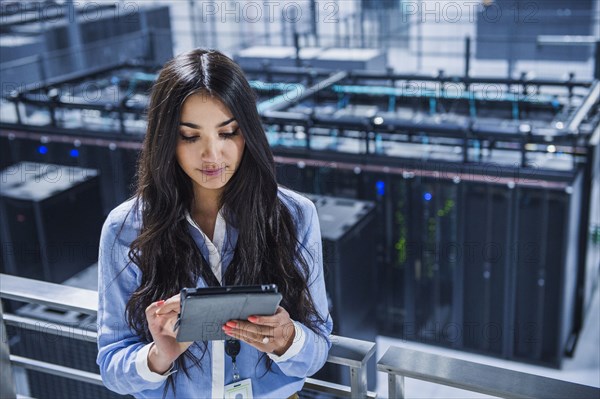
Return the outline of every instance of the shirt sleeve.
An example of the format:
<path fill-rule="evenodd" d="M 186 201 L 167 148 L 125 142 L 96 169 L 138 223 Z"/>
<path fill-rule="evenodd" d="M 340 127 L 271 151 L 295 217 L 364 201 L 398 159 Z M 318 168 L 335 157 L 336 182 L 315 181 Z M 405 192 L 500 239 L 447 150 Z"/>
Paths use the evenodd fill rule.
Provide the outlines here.
<path fill-rule="evenodd" d="M 150 382 L 161 382 L 166 380 L 168 376 L 178 371 L 177 370 L 173 370 L 174 366 L 174 362 L 171 366 L 164 374 L 161 374 L 151 371 L 148 364 L 148 354 L 154 343 L 150 343 L 142 347 L 137 353 L 135 361 L 136 367 L 137 372 L 146 380 Z"/>
<path fill-rule="evenodd" d="M 123 222 L 112 211 L 104 224 L 101 232 L 98 264 L 98 293 L 99 297 L 98 310 L 98 353 L 96 361 L 99 367 L 104 385 L 109 389 L 120 394 L 132 394 L 151 389 L 157 389 L 163 385 L 167 377 L 150 371 L 151 375 L 140 373 L 140 363 L 135 361 L 145 354 L 147 368 L 147 352 L 150 347 L 148 342 L 143 342 L 140 338 L 127 324 L 125 308 L 130 296 L 136 289 L 139 284 L 138 279 L 139 270 L 136 265 L 129 263 L 127 254 L 130 241 L 126 235 L 133 233 L 126 226 L 122 232 L 124 236 L 117 236 Z"/>
<path fill-rule="evenodd" d="M 301 230 L 299 236 L 303 237 L 301 251 L 309 266 L 310 273 L 308 280 L 309 291 L 317 311 L 324 322 L 318 325 L 324 336 L 317 334 L 302 323 L 294 322 L 296 333 L 295 341 L 285 354 L 279 357 L 270 356 L 284 374 L 293 377 L 305 378 L 316 373 L 326 362 L 331 344 L 329 337 L 333 327 L 333 323 L 328 308 L 323 269 L 322 244 L 320 226 L 316 209 L 313 203 L 307 199 L 307 204 L 302 207 L 304 211 L 304 226 Z M 299 344 L 293 351 L 298 351 L 287 356 L 294 344 Z"/>
<path fill-rule="evenodd" d="M 292 345 L 288 348 L 286 352 L 280 356 L 273 353 L 266 353 L 270 358 L 277 363 L 282 362 L 293 357 L 301 351 L 304 345 L 305 340 L 305 336 L 299 322 L 293 321 L 294 328 L 295 334 L 294 339 Z"/>

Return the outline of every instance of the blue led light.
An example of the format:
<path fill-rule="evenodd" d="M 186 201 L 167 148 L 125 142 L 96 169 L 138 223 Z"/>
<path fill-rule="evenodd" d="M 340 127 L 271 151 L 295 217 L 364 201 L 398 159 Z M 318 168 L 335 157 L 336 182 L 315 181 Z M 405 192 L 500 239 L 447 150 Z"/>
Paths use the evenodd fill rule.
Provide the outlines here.
<path fill-rule="evenodd" d="M 381 181 L 377 181 L 376 184 L 377 194 L 381 196 L 383 196 L 385 193 L 385 182 Z"/>
<path fill-rule="evenodd" d="M 432 197 L 431 193 L 427 192 L 425 193 L 424 193 L 423 197 L 425 201 L 429 201 L 433 198 Z"/>
<path fill-rule="evenodd" d="M 69 153 L 70 156 L 74 158 L 78 157 L 79 153 L 77 149 L 71 149 Z"/>
<path fill-rule="evenodd" d="M 46 154 L 48 152 L 48 148 L 45 146 L 42 145 L 38 147 L 38 152 L 41 154 Z"/>

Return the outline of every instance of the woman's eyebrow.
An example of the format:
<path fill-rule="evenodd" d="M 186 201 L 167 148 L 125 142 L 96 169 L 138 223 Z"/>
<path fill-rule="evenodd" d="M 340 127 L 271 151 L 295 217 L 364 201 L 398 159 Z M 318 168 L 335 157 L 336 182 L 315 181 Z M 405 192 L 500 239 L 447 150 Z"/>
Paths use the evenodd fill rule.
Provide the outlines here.
<path fill-rule="evenodd" d="M 190 122 L 180 122 L 180 125 L 186 126 L 194 129 L 201 130 L 202 130 L 202 127 Z M 235 118 L 231 118 L 231 119 L 224 121 L 215 126 L 217 128 L 225 126 L 234 121 L 235 121 Z"/>

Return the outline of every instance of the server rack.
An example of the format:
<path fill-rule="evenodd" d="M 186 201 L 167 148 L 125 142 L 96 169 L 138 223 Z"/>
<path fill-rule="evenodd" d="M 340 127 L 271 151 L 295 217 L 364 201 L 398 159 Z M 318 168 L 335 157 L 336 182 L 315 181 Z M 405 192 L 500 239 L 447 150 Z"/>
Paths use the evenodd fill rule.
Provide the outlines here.
<path fill-rule="evenodd" d="M 576 296 L 577 258 L 576 248 L 579 234 L 577 223 L 581 212 L 578 200 L 579 193 L 576 186 L 581 184 L 581 175 L 566 192 L 543 190 L 531 190 L 519 193 L 518 204 L 519 219 L 516 225 L 519 245 L 525 240 L 526 248 L 519 248 L 514 281 L 516 298 L 514 318 L 515 331 L 514 338 L 514 358 L 521 360 L 537 361 L 559 366 L 561 354 L 565 351 L 573 323 L 573 307 Z"/>
<path fill-rule="evenodd" d="M 374 341 L 376 337 L 376 326 L 370 322 L 375 314 L 377 299 L 373 293 L 378 291 L 377 279 L 379 263 L 375 261 L 375 206 L 373 202 L 319 195 L 307 195 L 316 205 L 322 234 L 323 260 L 326 287 L 333 324 L 333 334 L 359 339 Z M 325 378 L 346 385 L 350 385 L 350 378 L 346 368 L 335 365 L 326 365 L 317 377 Z M 368 377 L 370 382 L 369 389 L 375 389 L 376 373 L 375 358 L 367 364 Z"/>
<path fill-rule="evenodd" d="M 499 187 L 478 184 L 465 187 L 465 212 L 471 220 L 465 217 L 463 221 L 464 233 L 462 283 L 462 333 L 464 347 L 473 350 L 505 356 L 503 339 L 509 332 L 506 323 L 509 319 L 506 315 L 510 308 L 506 303 L 511 296 L 507 279 L 511 261 L 509 252 L 511 237 L 509 225 L 511 206 L 511 192 Z"/>
<path fill-rule="evenodd" d="M 0 233 L 2 237 L 5 273 L 59 283 L 86 267 L 96 258 L 102 221 L 101 202 L 97 170 L 51 164 L 28 162 L 22 162 L 5 169 L 0 175 L 2 183 L 0 190 L 0 211 L 2 218 Z"/>
<path fill-rule="evenodd" d="M 42 140 L 35 140 L 22 138 L 18 135 L 14 139 L 0 136 L 0 144 L 8 153 L 6 159 L 6 166 L 23 161 L 45 164 L 45 163 L 62 165 L 68 167 L 90 169 L 96 169 L 102 172 L 98 175 L 103 215 L 107 215 L 116 205 L 124 201 L 133 194 L 135 185 L 135 176 L 140 144 L 133 146 L 124 146 L 117 141 L 106 140 L 104 145 L 99 146 L 92 140 L 79 140 L 77 147 L 70 141 L 58 141 L 56 136 Z"/>
<path fill-rule="evenodd" d="M 332 174 L 345 177 L 337 180 L 338 185 L 329 185 L 329 191 L 364 192 L 376 203 L 377 237 L 387 243 L 387 237 L 393 237 L 392 245 L 383 245 L 382 267 L 376 277 L 385 288 L 378 299 L 379 332 L 406 339 L 555 367 L 559 367 L 573 330 L 573 312 L 576 295 L 578 226 L 582 173 L 557 188 L 549 188 L 399 176 L 388 173 L 364 173 L 360 180 L 353 171 L 328 170 L 322 166 L 316 167 L 304 165 L 300 173 L 322 175 L 317 181 L 329 179 Z M 348 184 L 348 188 L 339 187 L 342 182 Z M 380 220 L 379 213 L 386 213 Z"/>

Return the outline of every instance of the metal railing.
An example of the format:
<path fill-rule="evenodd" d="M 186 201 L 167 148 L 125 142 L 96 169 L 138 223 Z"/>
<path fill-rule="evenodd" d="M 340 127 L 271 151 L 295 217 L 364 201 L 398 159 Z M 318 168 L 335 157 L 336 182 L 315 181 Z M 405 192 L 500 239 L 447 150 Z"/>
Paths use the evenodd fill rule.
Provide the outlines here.
<path fill-rule="evenodd" d="M 3 274 L 0 274 L 0 298 L 48 306 L 54 309 L 79 312 L 88 315 L 96 316 L 97 312 L 98 294 L 94 291 Z M 367 390 L 367 376 L 366 372 L 367 362 L 375 353 L 376 343 L 338 336 L 330 335 L 332 345 L 327 362 L 349 367 L 351 386 L 342 385 L 327 381 L 307 378 L 303 388 L 326 393 L 341 397 L 364 398 L 375 398 L 376 394 Z M 94 373 L 15 355 L 10 355 L 10 365 L 24 368 L 97 385 L 103 385 L 100 375 Z M 96 342 L 98 332 L 66 326 L 63 328 L 47 328 L 46 332 L 77 340 L 91 341 Z M 2 319 L 2 332 L 4 336 L 4 324 L 31 330 L 39 329 L 39 320 L 11 314 L 4 314 L 0 308 Z"/>
<path fill-rule="evenodd" d="M 593 387 L 483 364 L 424 352 L 403 347 L 390 347 L 378 362 L 378 370 L 388 374 L 388 388 L 389 398 L 405 398 L 405 377 L 426 381 L 488 395 L 507 398 L 551 398 L 590 399 L 600 397 L 600 388 Z"/>

